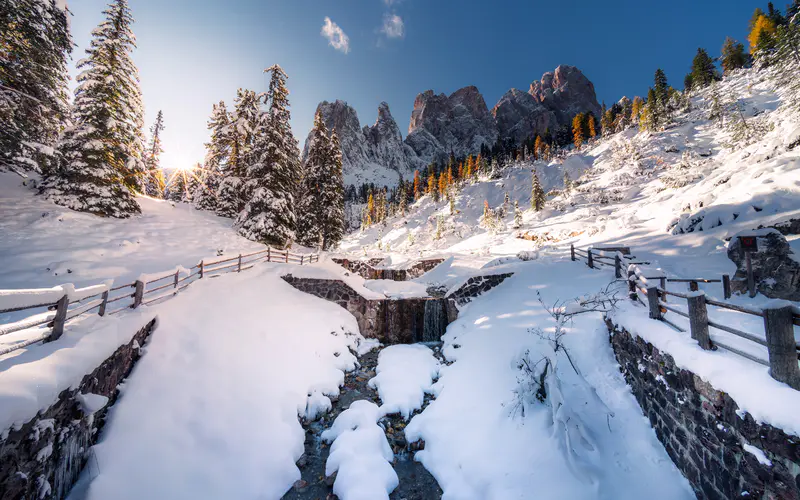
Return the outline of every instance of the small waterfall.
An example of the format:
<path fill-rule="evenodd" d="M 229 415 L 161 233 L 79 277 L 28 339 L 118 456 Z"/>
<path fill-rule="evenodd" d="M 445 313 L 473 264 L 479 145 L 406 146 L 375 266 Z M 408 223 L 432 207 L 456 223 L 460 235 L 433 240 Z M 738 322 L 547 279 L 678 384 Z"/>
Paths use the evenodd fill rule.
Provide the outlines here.
<path fill-rule="evenodd" d="M 442 336 L 445 332 L 448 323 L 447 318 L 446 303 L 446 299 L 438 298 L 432 298 L 425 301 L 424 309 L 423 334 L 423 342 L 440 341 Z"/>
<path fill-rule="evenodd" d="M 69 432 L 63 434 L 58 447 L 58 455 L 56 467 L 54 473 L 53 498 L 58 499 L 66 498 L 80 475 L 90 451 L 91 439 L 94 429 L 91 424 L 92 417 L 87 424 L 81 423 L 71 426 Z"/>

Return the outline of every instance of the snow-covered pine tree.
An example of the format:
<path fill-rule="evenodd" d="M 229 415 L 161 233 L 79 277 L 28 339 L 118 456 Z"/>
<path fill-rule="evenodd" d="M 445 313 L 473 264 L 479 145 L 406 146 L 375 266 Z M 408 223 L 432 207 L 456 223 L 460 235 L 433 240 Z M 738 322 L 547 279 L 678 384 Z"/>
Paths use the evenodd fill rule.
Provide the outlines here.
<path fill-rule="evenodd" d="M 522 226 L 523 220 L 523 215 L 521 209 L 520 211 L 518 200 L 515 200 L 514 205 L 514 217 L 513 228 L 518 229 Z"/>
<path fill-rule="evenodd" d="M 536 211 L 540 211 L 544 208 L 545 202 L 545 194 L 537 174 L 534 170 L 532 177 L 531 207 Z"/>
<path fill-rule="evenodd" d="M 163 172 L 160 167 L 160 156 L 163 152 L 163 148 L 161 138 L 161 133 L 164 129 L 163 114 L 160 109 L 157 114 L 156 120 L 150 130 L 150 140 L 147 147 L 145 158 L 145 163 L 146 173 L 144 185 L 144 193 L 149 196 L 156 198 L 164 198 L 165 180 Z"/>
<path fill-rule="evenodd" d="M 101 215 L 124 218 L 141 211 L 131 192 L 140 188 L 144 166 L 143 160 L 142 105 L 138 81 L 138 71 L 130 57 L 135 44 L 131 26 L 133 19 L 126 0 L 114 0 L 104 12 L 106 19 L 94 30 L 87 57 L 77 65 L 84 70 L 78 77 L 72 116 L 75 124 L 66 130 L 59 146 L 61 160 L 57 169 L 47 173 L 42 186 L 43 194 L 57 203 L 73 209 Z"/>
<path fill-rule="evenodd" d="M 328 250 L 337 246 L 344 236 L 345 229 L 344 196 L 343 161 L 341 147 L 338 135 L 335 130 L 331 133 L 329 160 L 326 164 L 322 194 L 322 203 L 326 208 L 323 218 L 322 231 L 322 249 Z"/>
<path fill-rule="evenodd" d="M 245 89 L 238 89 L 234 104 L 234 112 L 228 115 L 223 138 L 229 145 L 227 162 L 222 172 L 222 178 L 217 193 L 217 214 L 224 216 L 234 218 L 241 213 L 248 199 L 247 187 L 248 167 L 255 163 L 258 154 L 255 150 L 254 139 L 256 137 L 259 120 L 261 99 L 254 91 Z M 217 121 L 224 123 L 222 117 L 217 117 Z M 216 107 L 214 113 L 221 113 Z"/>
<path fill-rule="evenodd" d="M 565 194 L 569 194 L 572 190 L 572 181 L 570 177 L 568 172 L 565 171 L 563 177 L 563 190 Z"/>
<path fill-rule="evenodd" d="M 247 168 L 248 185 L 247 190 L 251 195 L 245 207 L 236 220 L 239 233 L 249 239 L 283 247 L 288 246 L 295 237 L 296 224 L 295 209 L 295 195 L 301 171 L 297 142 L 291 131 L 288 92 L 286 85 L 287 75 L 278 64 L 273 66 L 264 71 L 271 73 L 269 88 L 266 96 L 269 107 L 268 112 L 260 115 L 257 123 L 252 157 L 258 159 Z"/>
<path fill-rule="evenodd" d="M 54 152 L 59 132 L 65 124 L 69 113 L 67 90 L 68 77 L 67 68 L 67 58 L 72 49 L 66 10 L 64 6 L 54 0 L 4 0 L 0 5 L 0 168 L 8 168 L 43 172 L 55 165 Z"/>
<path fill-rule="evenodd" d="M 219 171 L 202 167 L 200 171 L 195 173 L 198 177 L 199 182 L 196 188 L 192 193 L 192 201 L 196 209 L 202 210 L 215 211 L 217 206 L 216 199 L 216 193 L 219 185 L 220 175 Z"/>
<path fill-rule="evenodd" d="M 301 195 L 297 201 L 297 240 L 303 245 L 311 247 L 318 247 L 322 240 L 322 229 L 324 213 L 328 208 L 322 204 L 321 192 L 325 181 L 322 173 L 326 170 L 325 165 L 331 161 L 330 155 L 331 151 L 330 142 L 328 131 L 321 114 L 316 113 L 306 159 L 302 167 Z"/>
<path fill-rule="evenodd" d="M 167 199 L 176 203 L 187 201 L 187 194 L 188 186 L 185 171 L 181 169 L 173 172 L 169 179 L 167 187 Z"/>
<path fill-rule="evenodd" d="M 201 181 L 203 173 L 203 166 L 198 162 L 190 171 L 184 171 L 186 187 L 182 201 L 186 203 L 195 203 L 194 193 L 198 191 L 201 185 Z"/>

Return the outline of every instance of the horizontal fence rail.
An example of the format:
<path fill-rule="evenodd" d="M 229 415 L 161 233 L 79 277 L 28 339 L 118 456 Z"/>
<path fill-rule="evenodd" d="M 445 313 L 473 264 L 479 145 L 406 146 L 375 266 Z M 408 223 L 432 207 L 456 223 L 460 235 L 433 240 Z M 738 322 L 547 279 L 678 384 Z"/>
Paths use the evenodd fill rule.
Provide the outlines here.
<path fill-rule="evenodd" d="M 584 260 L 590 268 L 614 266 L 616 278 L 622 278 L 623 265 L 627 270 L 629 299 L 643 303 L 648 309 L 650 318 L 663 322 L 682 332 L 687 331 L 665 316 L 670 313 L 688 320 L 690 336 L 705 350 L 715 350 L 721 348 L 754 362 L 769 367 L 769 373 L 775 380 L 785 383 L 796 390 L 800 390 L 800 344 L 795 340 L 794 326 L 800 326 L 800 316 L 792 305 L 779 303 L 776 307 L 757 309 L 708 298 L 699 288 L 699 283 L 722 283 L 724 299 L 731 298 L 730 277 L 724 274 L 721 278 L 668 278 L 660 272 L 642 270 L 639 266 L 647 262 L 637 262 L 626 247 L 618 247 L 578 249 L 571 245 L 570 251 L 571 261 Z M 762 318 L 764 337 L 709 319 L 708 306 Z M 766 348 L 769 359 L 765 359 L 730 345 L 712 334 L 712 329 L 724 332 Z M 689 284 L 689 290 L 685 293 L 667 290 L 668 282 Z M 669 297 L 685 301 L 685 309 L 679 308 L 680 302 L 669 301 Z M 613 257 L 606 256 L 603 252 L 613 252 Z"/>
<path fill-rule="evenodd" d="M 0 325 L 0 336 L 42 326 L 47 326 L 40 334 L 5 347 L 0 347 L 0 356 L 39 342 L 57 340 L 63 333 L 67 322 L 91 312 L 100 316 L 111 315 L 143 305 L 150 305 L 174 296 L 197 280 L 207 277 L 216 277 L 226 273 L 246 270 L 261 262 L 285 263 L 305 265 L 319 262 L 319 254 L 299 254 L 267 247 L 266 249 L 219 260 L 202 261 L 188 269 L 180 267 L 174 272 L 150 279 L 137 281 L 112 287 L 108 284 L 91 286 L 76 290 L 70 285 L 48 289 L 26 290 L 0 290 L 0 304 L 9 303 L 7 307 L 0 306 L 0 314 L 22 311 L 44 309 L 22 319 Z"/>

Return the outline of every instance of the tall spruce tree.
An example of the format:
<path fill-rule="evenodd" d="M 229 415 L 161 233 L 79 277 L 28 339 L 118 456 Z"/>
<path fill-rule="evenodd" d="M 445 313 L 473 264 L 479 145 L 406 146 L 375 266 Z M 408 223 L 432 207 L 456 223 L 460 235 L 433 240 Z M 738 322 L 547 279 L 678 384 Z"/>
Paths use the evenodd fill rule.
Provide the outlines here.
<path fill-rule="evenodd" d="M 534 169 L 532 177 L 531 207 L 538 212 L 544 208 L 545 202 L 545 193 L 541 185 L 538 175 Z"/>
<path fill-rule="evenodd" d="M 145 158 L 146 175 L 144 185 L 144 193 L 149 196 L 156 198 L 163 198 L 164 195 L 165 183 L 164 173 L 160 167 L 160 156 L 163 152 L 163 148 L 161 138 L 161 133 L 164 129 L 163 114 L 160 109 L 157 114 L 156 120 L 150 130 L 150 140 L 147 147 Z"/>
<path fill-rule="evenodd" d="M 295 209 L 295 194 L 300 176 L 300 163 L 297 142 L 291 131 L 288 92 L 286 85 L 287 75 L 278 64 L 273 66 L 264 71 L 272 74 L 266 98 L 269 106 L 268 112 L 259 116 L 254 135 L 253 154 L 248 156 L 256 159 L 247 169 L 248 184 L 246 188 L 251 197 L 236 220 L 239 233 L 249 239 L 283 247 L 288 246 L 295 237 L 296 224 Z"/>
<path fill-rule="evenodd" d="M 187 194 L 188 192 L 188 182 L 186 174 L 184 170 L 180 169 L 173 172 L 169 179 L 167 187 L 167 199 L 174 202 L 187 202 L 189 197 Z"/>
<path fill-rule="evenodd" d="M 718 80 L 719 78 L 714 62 L 704 48 L 698 48 L 697 53 L 693 60 L 691 70 L 691 88 L 698 89 L 704 88 L 711 84 L 714 80 Z"/>
<path fill-rule="evenodd" d="M 730 37 L 726 37 L 725 41 L 722 47 L 720 60 L 725 76 L 736 70 L 744 67 L 747 63 L 747 56 L 745 53 L 743 44 L 738 42 Z"/>
<path fill-rule="evenodd" d="M 224 216 L 234 218 L 238 216 L 244 208 L 249 197 L 247 183 L 248 167 L 257 162 L 258 153 L 254 143 L 257 133 L 264 133 L 258 131 L 260 115 L 264 114 L 260 110 L 261 99 L 254 91 L 245 89 L 238 89 L 234 104 L 234 112 L 228 115 L 227 119 L 229 123 L 223 136 L 229 145 L 227 160 L 217 194 L 217 214 Z M 218 121 L 223 122 L 222 118 L 218 116 Z"/>
<path fill-rule="evenodd" d="M 207 125 L 211 135 L 209 142 L 205 144 L 206 151 L 203 181 L 194 197 L 195 208 L 216 211 L 221 215 L 231 217 L 239 213 L 228 207 L 220 207 L 218 200 L 218 193 L 223 176 L 227 170 L 231 153 L 233 129 L 230 124 L 229 114 L 225 102 L 221 101 L 212 107 L 212 113 Z"/>
<path fill-rule="evenodd" d="M 325 181 L 321 195 L 323 205 L 328 208 L 323 217 L 322 232 L 322 249 L 328 250 L 337 246 L 344 236 L 345 228 L 344 195 L 343 162 L 341 145 L 337 134 L 335 130 L 331 133 L 329 161 L 326 165 Z M 401 196 L 405 197 L 404 190 Z"/>
<path fill-rule="evenodd" d="M 800 73 L 800 24 L 791 22 L 779 27 L 777 32 L 775 53 L 772 57 L 773 77 L 778 88 L 782 91 L 784 100 L 788 103 L 791 108 L 797 110 L 800 103 L 800 81 L 798 77 Z"/>
<path fill-rule="evenodd" d="M 220 179 L 220 175 L 219 170 L 211 169 L 204 165 L 199 172 L 195 172 L 199 182 L 192 194 L 192 202 L 196 208 L 202 210 L 215 211 L 217 206 L 216 198 L 216 194 Z"/>
<path fill-rule="evenodd" d="M 43 172 L 54 166 L 55 158 L 53 153 L 60 131 L 65 125 L 69 112 L 67 89 L 68 78 L 67 67 L 67 58 L 72 49 L 66 10 L 54 0 L 3 0 L 0 4 L 0 167 Z"/>
<path fill-rule="evenodd" d="M 314 124 L 308 144 L 308 153 L 305 161 L 302 166 L 302 177 L 300 194 L 297 204 L 297 240 L 303 245 L 311 247 L 321 246 L 322 240 L 322 226 L 324 213 L 328 208 L 322 204 L 321 192 L 325 181 L 323 177 L 326 164 L 331 161 L 330 156 L 331 152 L 330 139 L 327 128 L 321 114 L 316 112 Z"/>
<path fill-rule="evenodd" d="M 106 18 L 93 32 L 93 38 L 87 51 L 88 57 L 77 65 L 84 70 L 77 78 L 78 83 L 72 112 L 74 124 L 66 130 L 59 146 L 60 161 L 57 169 L 47 173 L 42 186 L 43 194 L 57 203 L 73 209 L 101 215 L 123 218 L 141 211 L 131 192 L 140 188 L 144 171 L 142 121 L 143 112 L 138 80 L 138 71 L 131 59 L 131 53 L 135 47 L 134 36 L 131 27 L 133 19 L 126 0 L 114 0 L 104 12 Z"/>

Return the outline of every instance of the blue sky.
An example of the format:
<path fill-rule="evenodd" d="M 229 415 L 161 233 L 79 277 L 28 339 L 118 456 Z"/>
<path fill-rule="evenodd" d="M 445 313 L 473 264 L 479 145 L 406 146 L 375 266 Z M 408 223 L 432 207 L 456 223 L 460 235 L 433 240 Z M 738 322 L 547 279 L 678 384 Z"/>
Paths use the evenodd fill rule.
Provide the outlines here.
<path fill-rule="evenodd" d="M 277 62 L 288 72 L 293 128 L 302 148 L 317 104 L 323 100 L 344 99 L 356 108 L 362 125 L 374 123 L 379 102 L 386 100 L 402 132 L 406 133 L 415 95 L 427 89 L 448 93 L 468 85 L 477 85 L 490 107 L 511 87 L 527 90 L 531 82 L 560 64 L 576 65 L 593 81 L 599 100 L 611 104 L 623 95 L 645 95 L 656 67 L 663 67 L 671 84 L 680 88 L 697 47 L 703 46 L 715 58 L 726 35 L 744 41 L 748 19 L 759 3 L 731 0 L 674 0 L 670 2 L 611 0 L 514 1 L 504 0 L 129 0 L 136 22 L 134 28 L 139 46 L 134 56 L 140 72 L 148 129 L 159 109 L 163 109 L 166 122 L 164 168 L 184 167 L 203 158 L 207 132 L 205 125 L 213 103 L 222 99 L 230 104 L 238 86 L 264 91 L 267 81 L 261 70 Z M 82 57 L 92 29 L 99 23 L 106 0 L 71 0 L 73 38 L 78 46 L 73 55 L 74 62 Z M 326 16 L 346 34 L 349 43 L 332 46 L 322 32 Z"/>

